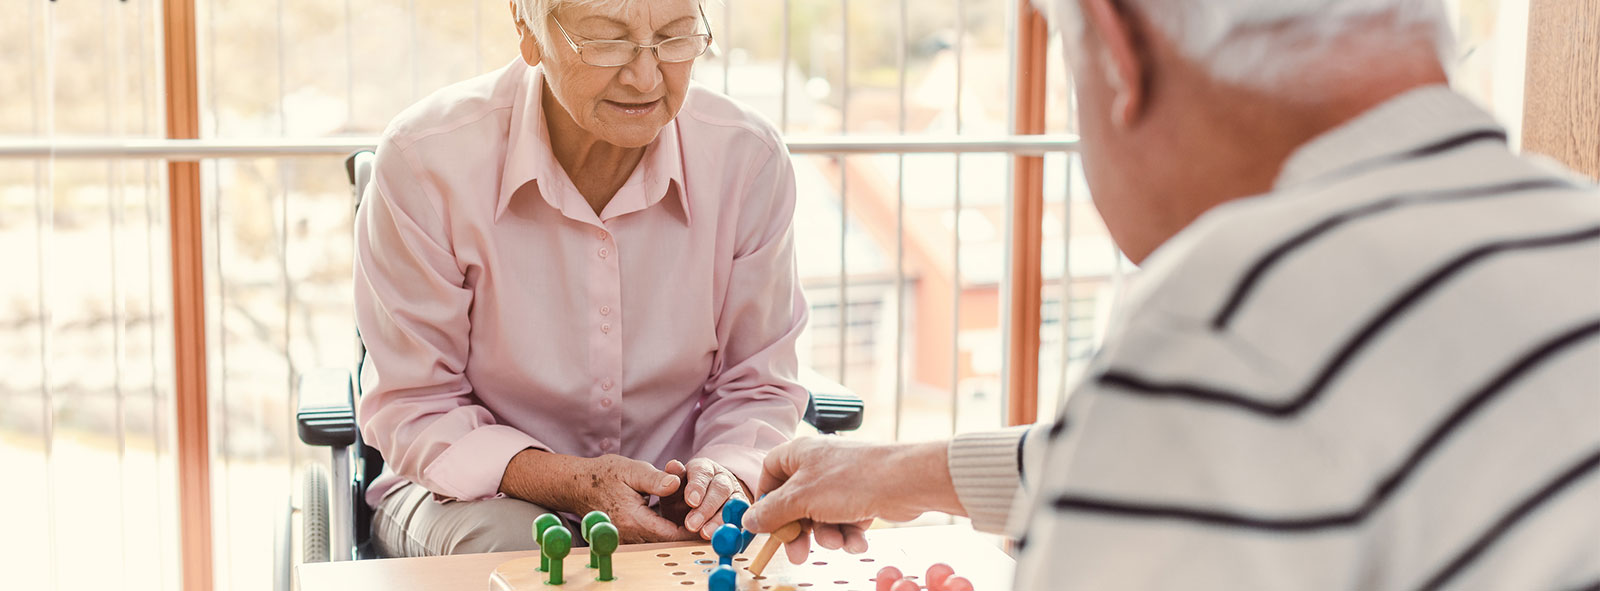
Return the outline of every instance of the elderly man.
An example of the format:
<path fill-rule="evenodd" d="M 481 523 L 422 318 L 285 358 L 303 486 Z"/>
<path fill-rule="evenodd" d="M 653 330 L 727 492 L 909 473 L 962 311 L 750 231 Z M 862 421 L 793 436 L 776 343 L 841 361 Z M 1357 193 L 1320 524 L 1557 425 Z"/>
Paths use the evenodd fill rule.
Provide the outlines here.
<path fill-rule="evenodd" d="M 357 218 L 356 318 L 367 349 L 359 414 L 363 436 L 389 462 L 370 491 L 376 546 L 385 555 L 427 555 L 531 549 L 533 520 L 547 511 L 570 515 L 607 511 L 626 543 L 707 537 L 720 525 L 724 501 L 749 495 L 766 451 L 792 436 L 809 397 L 797 383 L 796 341 L 808 314 L 795 273 L 792 227 L 795 192 L 789 155 L 770 123 L 726 98 L 690 84 L 690 69 L 712 40 L 699 0 L 512 0 L 521 56 L 499 70 L 437 91 L 395 118 L 377 151 L 374 178 Z"/>
<path fill-rule="evenodd" d="M 1600 583 L 1600 190 L 1558 167 L 1509 150 L 1504 131 L 1483 111 L 1445 86 L 1449 34 L 1439 0 L 1061 0 L 1053 9 L 1076 80 L 1085 167 L 1095 201 L 1118 245 L 1144 269 L 1086 379 L 1054 424 L 961 436 L 948 443 L 871 445 L 811 439 L 785 444 L 768 455 L 760 489 L 771 493 L 749 510 L 743 523 L 760 532 L 803 519 L 821 546 L 864 550 L 860 527 L 875 516 L 901 520 L 930 509 L 971 516 L 975 527 L 1019 533 L 1017 589 L 1485 589 L 1595 589 Z M 788 549 L 798 559 L 811 540 L 804 535 Z"/>

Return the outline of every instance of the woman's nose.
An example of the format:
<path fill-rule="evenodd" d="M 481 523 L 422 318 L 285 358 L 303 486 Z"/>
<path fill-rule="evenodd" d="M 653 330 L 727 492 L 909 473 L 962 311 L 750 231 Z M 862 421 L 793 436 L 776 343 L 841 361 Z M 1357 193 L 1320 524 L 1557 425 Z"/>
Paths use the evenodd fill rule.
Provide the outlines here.
<path fill-rule="evenodd" d="M 660 63 L 653 49 L 643 49 L 637 53 L 635 59 L 622 66 L 621 79 L 622 83 L 640 92 L 647 92 L 652 91 L 660 84 L 662 77 L 659 67 Z"/>

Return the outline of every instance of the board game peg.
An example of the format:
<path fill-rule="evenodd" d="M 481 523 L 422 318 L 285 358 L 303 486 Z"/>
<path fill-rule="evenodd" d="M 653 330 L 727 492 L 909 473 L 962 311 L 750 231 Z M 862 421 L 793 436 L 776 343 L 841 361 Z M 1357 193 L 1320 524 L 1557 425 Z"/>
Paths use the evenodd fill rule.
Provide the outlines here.
<path fill-rule="evenodd" d="M 945 563 L 935 563 L 927 569 L 925 578 L 923 582 L 929 591 L 943 591 L 945 580 L 954 575 L 954 569 Z"/>
<path fill-rule="evenodd" d="M 974 591 L 974 586 L 968 579 L 958 576 L 951 576 L 943 581 L 943 591 Z"/>
<path fill-rule="evenodd" d="M 779 547 L 797 538 L 801 533 L 801 524 L 797 521 L 784 525 L 773 532 L 751 563 L 748 570 L 757 576 L 761 575 L 770 560 Z"/>
<path fill-rule="evenodd" d="M 733 556 L 739 551 L 742 540 L 742 532 L 738 527 L 730 523 L 724 523 L 717 529 L 712 537 L 711 544 L 720 559 L 720 565 L 731 565 Z"/>
<path fill-rule="evenodd" d="M 737 572 L 729 565 L 719 565 L 715 571 L 711 573 L 708 583 L 709 591 L 736 591 L 737 583 Z"/>
<path fill-rule="evenodd" d="M 890 591 L 896 582 L 903 578 L 903 573 L 897 568 L 893 566 L 887 566 L 879 570 L 875 578 L 876 586 L 876 591 Z"/>
<path fill-rule="evenodd" d="M 894 583 L 890 589 L 890 591 L 920 591 L 921 588 L 918 586 L 916 582 L 908 579 L 900 579 Z"/>
<path fill-rule="evenodd" d="M 535 543 L 542 546 L 542 541 L 544 533 L 548 528 L 562 524 L 560 518 L 556 515 L 552 513 L 546 513 L 537 517 L 533 523 L 533 538 Z M 549 564 L 548 557 L 541 552 L 541 564 L 538 572 L 548 572 L 549 568 Z"/>
<path fill-rule="evenodd" d="M 546 584 L 555 585 L 564 584 L 563 575 L 564 558 L 570 553 L 572 542 L 571 532 L 565 527 L 558 525 L 549 528 L 545 531 L 540 541 L 541 554 L 548 558 L 549 578 Z"/>
<path fill-rule="evenodd" d="M 589 530 L 589 539 L 591 551 L 591 558 L 597 562 L 598 574 L 596 581 L 606 582 L 614 580 L 612 557 L 619 544 L 619 532 L 613 524 L 608 521 L 595 523 Z"/>
<path fill-rule="evenodd" d="M 609 517 L 606 513 L 599 511 L 591 511 L 582 518 L 580 526 L 580 532 L 583 539 L 591 544 L 589 556 L 588 568 L 598 568 L 596 553 L 593 548 L 590 536 L 590 531 L 593 526 L 599 523 L 610 523 Z"/>
<path fill-rule="evenodd" d="M 742 517 L 748 509 L 750 504 L 742 498 L 731 498 L 724 503 L 722 510 L 723 521 L 736 527 L 743 529 L 742 522 Z"/>

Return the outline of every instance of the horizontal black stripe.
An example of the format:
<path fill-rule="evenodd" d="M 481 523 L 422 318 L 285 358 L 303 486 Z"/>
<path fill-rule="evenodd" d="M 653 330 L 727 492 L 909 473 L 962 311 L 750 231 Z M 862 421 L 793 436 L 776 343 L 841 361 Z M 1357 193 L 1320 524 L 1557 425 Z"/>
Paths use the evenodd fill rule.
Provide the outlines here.
<path fill-rule="evenodd" d="M 1394 154 L 1389 154 L 1367 159 L 1306 181 L 1303 185 L 1326 185 L 1358 177 L 1362 174 L 1377 169 L 1449 152 L 1459 147 L 1484 141 L 1495 141 L 1502 144 L 1508 143 L 1508 136 L 1502 127 L 1495 126 L 1472 129 L 1414 149 Z"/>
<path fill-rule="evenodd" d="M 1275 246 L 1249 268 L 1230 293 L 1224 305 L 1213 318 L 1211 323 L 1214 330 L 1224 330 L 1256 286 L 1270 269 L 1294 251 L 1338 227 L 1354 221 L 1405 206 L 1507 196 L 1528 191 L 1572 187 L 1570 183 L 1552 176 L 1479 186 L 1403 194 L 1390 197 L 1332 215 Z"/>
<path fill-rule="evenodd" d="M 1569 591 L 1600 591 L 1600 579 L 1593 582 L 1572 589 Z"/>
<path fill-rule="evenodd" d="M 1362 349 L 1388 326 L 1446 281 L 1476 263 L 1500 253 L 1567 246 L 1600 238 L 1600 226 L 1536 237 L 1503 240 L 1476 247 L 1458 256 L 1410 287 L 1369 321 L 1350 339 L 1345 343 L 1301 392 L 1284 402 L 1268 402 L 1261 396 L 1247 395 L 1209 386 L 1189 383 L 1161 383 L 1143 378 L 1125 370 L 1111 369 L 1097 378 L 1099 384 L 1137 395 L 1186 398 L 1195 401 L 1232 406 L 1273 418 L 1291 417 L 1310 405 Z"/>
<path fill-rule="evenodd" d="M 1052 503 L 1058 510 L 1096 513 L 1127 517 L 1167 518 L 1213 525 L 1292 532 L 1306 532 L 1357 525 L 1383 504 L 1443 442 L 1487 403 L 1505 391 L 1511 384 L 1563 350 L 1600 335 L 1600 318 L 1575 328 L 1565 331 L 1523 355 L 1474 392 L 1433 429 L 1413 451 L 1378 483 L 1358 507 L 1343 511 L 1297 517 L 1260 517 L 1225 511 L 1187 507 L 1142 504 L 1064 495 Z"/>
<path fill-rule="evenodd" d="M 1600 467 L 1600 450 L 1596 450 L 1561 474 L 1500 518 L 1470 545 L 1418 588 L 1423 591 L 1438 590 L 1473 562 L 1508 532 L 1540 506 L 1555 497 L 1565 489 Z"/>

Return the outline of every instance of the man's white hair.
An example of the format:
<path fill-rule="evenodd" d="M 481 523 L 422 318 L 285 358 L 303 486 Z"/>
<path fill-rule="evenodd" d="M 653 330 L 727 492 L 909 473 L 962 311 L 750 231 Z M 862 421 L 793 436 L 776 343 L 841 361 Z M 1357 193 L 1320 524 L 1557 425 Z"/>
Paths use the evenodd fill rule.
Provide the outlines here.
<path fill-rule="evenodd" d="M 1356 33 L 1362 33 L 1363 47 L 1378 51 L 1415 43 L 1420 35 L 1432 42 L 1447 70 L 1454 60 L 1454 37 L 1442 0 L 1122 0 L 1174 43 L 1185 56 L 1203 65 L 1219 80 L 1264 90 L 1276 90 L 1313 66 L 1336 66 L 1338 57 L 1326 55 L 1330 41 Z M 1080 38 L 1083 26 L 1078 0 L 1032 0 L 1072 44 Z"/>

